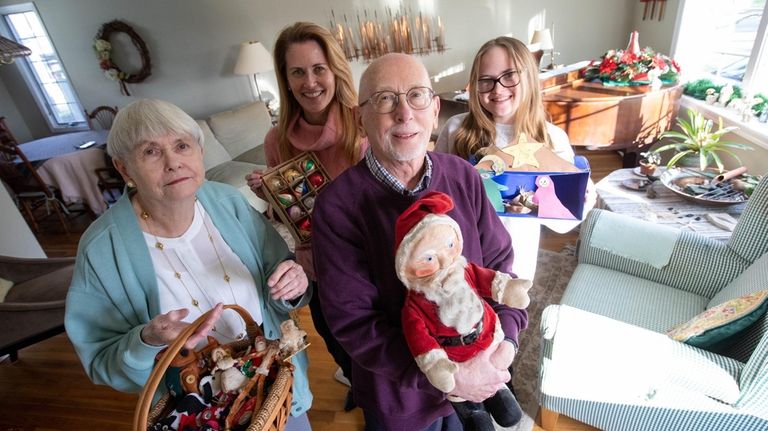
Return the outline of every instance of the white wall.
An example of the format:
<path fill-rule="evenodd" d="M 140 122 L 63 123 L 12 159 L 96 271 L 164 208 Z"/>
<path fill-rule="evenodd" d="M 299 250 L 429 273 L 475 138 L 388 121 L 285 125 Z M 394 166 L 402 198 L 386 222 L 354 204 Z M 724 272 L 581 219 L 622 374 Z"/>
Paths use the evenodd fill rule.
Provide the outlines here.
<path fill-rule="evenodd" d="M 32 139 L 32 136 L 26 123 L 22 117 L 15 103 L 12 103 L 12 98 L 6 87 L 5 83 L 0 79 L 0 117 L 5 117 L 5 122 L 7 126 L 12 132 L 17 141 L 21 142 L 25 142 Z"/>
<path fill-rule="evenodd" d="M 248 78 L 232 74 L 240 42 L 259 39 L 271 50 L 279 29 L 298 20 L 308 20 L 328 25 L 332 8 L 338 17 L 345 13 L 353 20 L 357 11 L 383 12 L 387 4 L 397 9 L 400 0 L 332 0 L 319 2 L 304 0 L 173 0 L 161 1 L 139 0 L 36 0 L 35 4 L 52 39 L 82 103 L 89 109 L 99 105 L 123 106 L 136 98 L 153 97 L 165 99 L 177 104 L 196 118 L 252 101 Z M 482 0 L 469 2 L 464 0 L 405 0 L 412 10 L 431 10 L 445 21 L 447 50 L 444 54 L 434 54 L 423 58 L 432 76 L 454 65 L 464 65 L 465 71 L 434 84 L 437 91 L 447 91 L 464 87 L 474 54 L 483 42 L 498 35 L 510 34 L 527 42 L 533 30 L 543 23 L 548 26 L 555 22 L 555 49 L 562 53 L 557 59 L 558 63 L 566 64 L 597 57 L 609 48 L 622 47 L 626 44 L 636 6 L 634 0 L 549 0 L 535 1 L 513 0 Z M 129 85 L 131 97 L 122 96 L 116 83 L 105 78 L 100 71 L 92 49 L 92 41 L 100 26 L 113 19 L 121 19 L 131 24 L 148 45 L 153 65 L 152 75 L 144 83 Z M 45 135 L 44 125 L 25 109 L 32 103 L 21 92 L 8 89 L 34 136 Z M 138 54 L 133 47 L 118 48 L 128 43 L 127 37 L 116 37 L 118 62 L 125 70 L 137 70 L 140 64 Z M 0 77 L 8 87 L 21 85 L 9 72 L 2 71 Z M 357 78 L 364 69 L 365 63 L 358 62 L 352 66 Z M 19 0 L 0 0 L 0 6 L 23 3 Z"/>
<path fill-rule="evenodd" d="M 648 16 L 646 20 L 642 19 L 644 10 L 646 3 L 637 2 L 634 6 L 634 10 L 632 14 L 632 30 L 637 30 L 640 36 L 639 43 L 641 48 L 650 46 L 656 51 L 669 56 L 672 52 L 672 46 L 674 29 L 680 5 L 680 0 L 665 0 L 665 7 L 662 20 L 660 22 L 658 19 L 661 2 L 656 2 L 656 10 L 655 19 L 650 19 L 650 13 L 652 9 L 652 2 L 648 2 Z M 628 43 L 628 36 L 627 40 L 622 47 Z"/>
<path fill-rule="evenodd" d="M 46 257 L 45 253 L 27 224 L 18 211 L 14 202 L 5 187 L 4 184 L 0 183 L 0 214 L 2 214 L 2 229 L 0 229 L 0 255 L 19 257 L 27 257 L 31 258 Z"/>

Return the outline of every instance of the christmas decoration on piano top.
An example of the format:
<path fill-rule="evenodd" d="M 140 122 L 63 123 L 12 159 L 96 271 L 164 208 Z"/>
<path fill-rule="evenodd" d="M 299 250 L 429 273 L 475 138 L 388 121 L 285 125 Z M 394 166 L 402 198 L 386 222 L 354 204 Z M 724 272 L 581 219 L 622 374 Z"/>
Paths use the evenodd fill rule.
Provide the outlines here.
<path fill-rule="evenodd" d="M 668 56 L 655 52 L 650 46 L 640 50 L 638 31 L 633 31 L 630 36 L 629 44 L 625 50 L 610 50 L 598 59 L 591 62 L 584 71 L 584 77 L 588 80 L 601 80 L 604 85 L 615 86 L 640 85 L 654 85 L 659 87 L 663 84 L 673 84 L 679 80 L 680 66 Z"/>

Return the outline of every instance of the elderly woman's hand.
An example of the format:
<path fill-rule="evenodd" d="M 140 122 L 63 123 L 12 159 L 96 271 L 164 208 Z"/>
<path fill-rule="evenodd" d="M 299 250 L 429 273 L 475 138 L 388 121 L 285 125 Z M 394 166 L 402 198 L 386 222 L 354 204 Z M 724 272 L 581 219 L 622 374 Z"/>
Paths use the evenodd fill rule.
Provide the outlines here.
<path fill-rule="evenodd" d="M 190 313 L 188 309 L 184 308 L 171 311 L 167 313 L 155 316 L 141 331 L 141 339 L 147 344 L 155 346 L 164 346 L 172 343 L 190 323 L 181 321 Z M 219 303 L 211 310 L 213 310 L 200 327 L 190 336 L 185 344 L 185 348 L 193 348 L 203 339 L 208 335 L 221 315 L 223 308 L 223 304 Z"/>
<path fill-rule="evenodd" d="M 267 284 L 270 289 L 270 293 L 273 299 L 278 300 L 292 300 L 302 295 L 306 292 L 308 285 L 308 279 L 302 267 L 293 260 L 287 260 L 280 263 L 268 279 Z"/>

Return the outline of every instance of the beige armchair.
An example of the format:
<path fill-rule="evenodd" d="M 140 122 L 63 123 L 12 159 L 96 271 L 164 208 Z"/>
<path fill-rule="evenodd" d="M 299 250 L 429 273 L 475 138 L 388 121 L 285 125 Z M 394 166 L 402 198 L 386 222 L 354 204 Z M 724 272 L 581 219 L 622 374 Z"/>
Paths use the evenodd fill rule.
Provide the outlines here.
<path fill-rule="evenodd" d="M 58 334 L 64 332 L 64 316 L 65 300 L 72 276 L 75 258 L 45 258 L 35 259 L 0 256 L 0 278 L 11 281 L 13 285 L 7 293 L 4 300 L 0 305 L 0 356 L 9 354 L 12 362 L 18 360 L 18 350 Z"/>

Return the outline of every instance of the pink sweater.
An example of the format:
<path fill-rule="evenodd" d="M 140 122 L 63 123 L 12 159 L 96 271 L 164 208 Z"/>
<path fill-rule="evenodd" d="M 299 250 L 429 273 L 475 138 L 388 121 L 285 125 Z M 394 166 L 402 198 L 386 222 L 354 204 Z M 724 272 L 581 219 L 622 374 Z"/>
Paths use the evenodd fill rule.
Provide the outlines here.
<path fill-rule="evenodd" d="M 288 137 L 293 149 L 293 154 L 297 156 L 300 152 L 313 151 L 332 180 L 334 179 L 351 166 L 344 153 L 342 144 L 338 141 L 340 132 L 338 127 L 340 120 L 338 105 L 334 103 L 331 107 L 325 125 L 313 125 L 306 122 L 301 115 L 297 115 L 290 123 L 288 129 Z M 267 164 L 269 168 L 276 166 L 283 162 L 278 146 L 278 134 L 277 127 L 273 127 L 266 135 L 264 145 Z M 298 263 L 302 266 L 311 280 L 316 280 L 314 271 L 311 247 L 311 242 L 297 246 L 295 251 Z M 357 161 L 362 159 L 368 147 L 368 139 L 362 138 Z"/>

